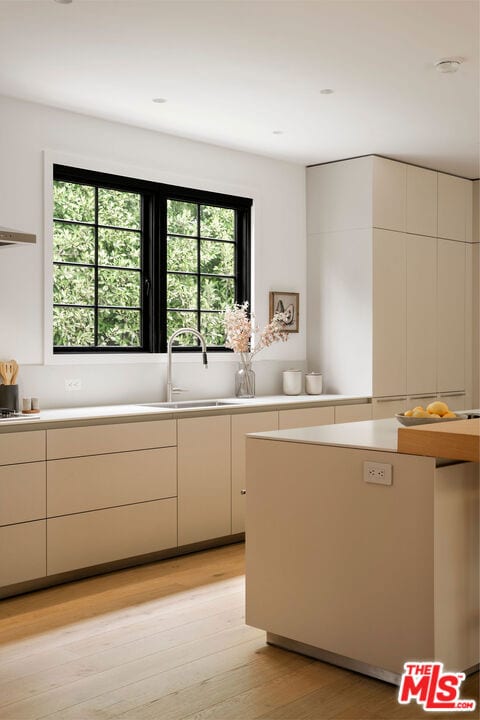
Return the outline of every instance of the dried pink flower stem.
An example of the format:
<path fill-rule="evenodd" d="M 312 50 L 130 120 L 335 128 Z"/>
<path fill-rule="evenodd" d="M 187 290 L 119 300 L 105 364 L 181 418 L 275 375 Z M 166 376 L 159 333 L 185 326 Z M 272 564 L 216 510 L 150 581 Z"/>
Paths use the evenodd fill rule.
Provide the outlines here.
<path fill-rule="evenodd" d="M 282 313 L 275 314 L 271 321 L 265 325 L 261 333 L 255 323 L 255 315 L 248 316 L 248 301 L 242 304 L 237 304 L 225 311 L 224 322 L 226 334 L 226 347 L 231 349 L 238 353 L 250 353 L 251 359 L 263 349 L 279 341 L 284 342 L 288 340 L 288 334 L 284 329 L 283 322 L 286 316 Z"/>

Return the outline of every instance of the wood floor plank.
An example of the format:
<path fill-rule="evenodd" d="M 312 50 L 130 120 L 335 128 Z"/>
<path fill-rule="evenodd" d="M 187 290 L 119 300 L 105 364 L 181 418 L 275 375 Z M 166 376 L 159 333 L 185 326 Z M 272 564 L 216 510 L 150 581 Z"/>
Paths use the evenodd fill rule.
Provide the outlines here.
<path fill-rule="evenodd" d="M 200 712 L 185 716 L 185 720 L 240 720 L 245 717 L 253 719 L 261 716 L 265 713 L 288 704 L 297 699 L 311 693 L 316 689 L 334 682 L 335 675 L 331 667 L 314 662 L 299 670 L 283 675 L 257 687 L 251 688 L 225 701 L 212 706 Z"/>
<path fill-rule="evenodd" d="M 100 717 L 104 719 L 118 718 L 126 711 L 162 696 L 178 691 L 193 684 L 205 681 L 228 670 L 250 664 L 257 654 L 264 650 L 264 638 L 258 637 L 254 639 L 196 659 L 184 664 L 139 680 L 132 677 L 130 683 L 126 683 L 113 690 L 106 689 L 91 693 L 88 699 L 79 701 L 54 712 L 49 712 L 37 717 L 50 720 L 83 720 Z M 46 704 L 42 703 L 44 709 Z"/>
<path fill-rule="evenodd" d="M 243 580 L 238 577 L 216 583 L 215 588 L 194 587 L 187 589 L 184 585 L 172 584 L 161 592 L 157 590 L 146 593 L 140 598 L 135 598 L 130 607 L 105 610 L 102 614 L 88 609 L 91 603 L 84 604 L 66 621 L 63 616 L 56 621 L 51 617 L 46 624 L 41 624 L 36 628 L 35 623 L 29 624 L 28 630 L 11 628 L 0 634 L 0 664 L 28 655 L 39 648 L 54 647 L 95 636 L 100 633 L 124 627 L 136 622 L 154 620 L 159 613 L 170 614 L 173 602 L 177 609 L 185 609 L 196 607 L 198 603 L 224 597 L 235 591 L 243 590 Z M 51 613 L 56 616 L 56 612 Z"/>
<path fill-rule="evenodd" d="M 150 635 L 133 640 L 122 645 L 48 667 L 43 666 L 28 674 L 22 672 L 14 679 L 3 682 L 3 672 L 0 681 L 0 705 L 9 704 L 75 681 L 79 676 L 83 678 L 121 666 L 148 658 L 156 661 L 158 655 L 165 651 L 173 649 L 188 652 L 192 643 L 199 641 L 206 641 L 227 630 L 237 628 L 246 629 L 243 618 L 243 608 L 232 608 L 206 619 L 197 620 L 182 626 L 157 632 L 154 625 Z"/>
<path fill-rule="evenodd" d="M 8 716 L 8 707 L 11 711 L 20 712 L 25 720 L 36 717 L 39 701 L 48 708 L 61 709 L 83 700 L 89 696 L 130 684 L 133 677 L 141 679 L 184 664 L 188 661 L 213 654 L 225 648 L 237 645 L 259 636 L 259 631 L 242 625 L 208 637 L 148 655 L 131 661 L 126 658 L 122 664 L 115 663 L 112 667 L 112 658 L 89 658 L 76 662 L 74 667 L 66 666 L 45 675 L 41 673 L 30 682 L 23 699 L 13 702 L 3 688 L 0 697 L 0 717 Z M 24 683 L 25 690 L 28 683 Z M 48 689 L 49 683 L 52 689 Z"/>

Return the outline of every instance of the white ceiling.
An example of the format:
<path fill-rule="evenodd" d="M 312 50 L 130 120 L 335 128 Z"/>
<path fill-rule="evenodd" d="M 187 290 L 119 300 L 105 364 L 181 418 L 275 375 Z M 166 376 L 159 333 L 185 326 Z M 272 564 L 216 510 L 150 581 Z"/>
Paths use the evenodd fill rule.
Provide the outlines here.
<path fill-rule="evenodd" d="M 75 0 L 67 6 L 50 0 L 0 0 L 0 93 L 225 146 L 307 164 L 372 153 L 381 154 L 474 178 L 479 177 L 479 2 L 458 0 L 332 1 L 223 0 L 219 2 L 143 0 Z M 447 56 L 460 56 L 466 59 L 457 75 L 441 75 L 432 67 L 435 60 Z M 152 104 L 152 97 L 167 97 L 167 104 Z M 335 88 L 333 95 L 321 95 L 321 88 Z"/>

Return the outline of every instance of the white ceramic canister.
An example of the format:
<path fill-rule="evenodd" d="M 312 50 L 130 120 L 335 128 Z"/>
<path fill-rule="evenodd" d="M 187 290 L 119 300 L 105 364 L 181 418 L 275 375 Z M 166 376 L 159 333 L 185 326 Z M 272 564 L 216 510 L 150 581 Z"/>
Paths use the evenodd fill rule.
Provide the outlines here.
<path fill-rule="evenodd" d="M 310 395 L 318 395 L 322 394 L 323 388 L 323 377 L 322 373 L 310 372 L 305 375 L 306 393 Z"/>
<path fill-rule="evenodd" d="M 286 395 L 297 395 L 301 394 L 302 390 L 302 370 L 291 369 L 283 372 L 283 393 Z"/>

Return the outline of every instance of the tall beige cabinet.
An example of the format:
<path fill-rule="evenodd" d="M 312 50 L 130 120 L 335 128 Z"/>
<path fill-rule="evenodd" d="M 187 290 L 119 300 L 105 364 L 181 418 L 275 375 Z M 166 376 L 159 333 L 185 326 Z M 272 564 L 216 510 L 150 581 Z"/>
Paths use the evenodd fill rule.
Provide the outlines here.
<path fill-rule="evenodd" d="M 474 298 L 477 269 L 474 262 L 478 238 L 473 229 L 473 181 L 375 156 L 370 156 L 307 168 L 308 256 L 308 366 L 324 372 L 328 391 L 373 395 L 373 417 L 388 417 L 412 404 L 426 404 L 441 396 L 454 409 L 478 404 L 473 381 Z"/>

